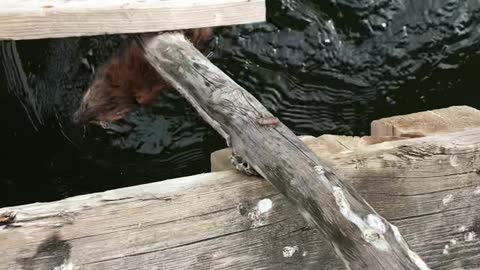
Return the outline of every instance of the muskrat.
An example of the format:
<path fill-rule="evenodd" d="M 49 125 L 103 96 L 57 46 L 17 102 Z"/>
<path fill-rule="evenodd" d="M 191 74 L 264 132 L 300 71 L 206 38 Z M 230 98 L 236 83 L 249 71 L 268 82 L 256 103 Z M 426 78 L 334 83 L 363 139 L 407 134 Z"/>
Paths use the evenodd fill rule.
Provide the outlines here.
<path fill-rule="evenodd" d="M 170 88 L 170 86 L 156 71 L 148 62 L 145 58 L 143 49 L 134 39 L 118 53 L 114 55 L 101 67 L 84 95 L 79 108 L 74 114 L 73 119 L 75 123 L 85 125 L 89 123 L 101 124 L 108 123 L 124 118 L 128 113 L 141 106 L 151 105 L 155 100 L 159 93 Z M 192 42 L 195 47 L 201 50 L 207 45 L 212 35 L 212 28 L 197 28 L 183 31 L 184 35 Z"/>

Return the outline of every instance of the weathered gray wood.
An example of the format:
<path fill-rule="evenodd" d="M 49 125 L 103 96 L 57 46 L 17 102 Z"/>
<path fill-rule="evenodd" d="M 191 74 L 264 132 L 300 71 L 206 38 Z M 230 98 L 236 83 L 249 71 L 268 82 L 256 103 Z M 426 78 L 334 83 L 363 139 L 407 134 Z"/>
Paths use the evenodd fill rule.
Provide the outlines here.
<path fill-rule="evenodd" d="M 309 148 L 320 156 L 325 161 L 329 162 L 331 157 L 342 152 L 351 152 L 364 147 L 384 142 L 408 139 L 412 137 L 421 137 L 448 133 L 480 127 L 480 111 L 474 108 L 467 106 L 454 106 L 446 108 L 438 109 L 405 115 L 399 115 L 372 121 L 372 136 L 367 136 L 357 137 L 325 134 L 317 138 L 310 136 L 301 136 L 299 137 Z M 230 148 L 215 151 L 211 156 L 211 171 L 214 172 L 235 169 L 228 158 L 232 152 Z"/>
<path fill-rule="evenodd" d="M 150 269 L 190 269 L 194 270 L 225 269 L 235 270 L 254 269 L 290 270 L 297 269 L 345 269 L 328 244 L 315 230 L 310 229 L 296 209 L 266 181 L 243 175 L 234 171 L 199 175 L 76 197 L 57 202 L 36 204 L 0 209 L 0 214 L 11 211 L 17 212 L 16 222 L 8 226 L 0 226 L 0 270 L 51 270 L 62 265 L 81 270 Z M 398 226 L 408 242 L 434 270 L 480 269 L 480 174 L 475 169 L 480 168 L 480 128 L 447 135 L 390 142 L 367 146 L 353 151 L 343 151 L 327 157 L 330 164 L 384 216 Z M 310 139 L 306 142 L 314 148 L 325 142 L 320 139 Z M 258 204 L 265 212 L 259 213 Z M 271 210 L 268 203 L 271 199 Z"/>
<path fill-rule="evenodd" d="M 324 234 L 347 267 L 351 269 L 429 269 L 419 256 L 410 250 L 397 228 L 380 216 L 349 185 L 344 183 L 284 125 L 280 123 L 274 127 L 263 126 L 259 119 L 273 117 L 262 104 L 211 63 L 186 40 L 182 34 L 170 33 L 161 35 L 149 40 L 145 45 L 146 57 L 159 73 L 193 105 L 204 119 L 226 138 L 236 153 L 250 163 L 257 172 L 270 182 L 296 206 L 309 223 Z"/>
<path fill-rule="evenodd" d="M 395 137 L 369 137 L 371 136 L 357 137 L 326 134 L 316 138 L 312 136 L 301 136 L 299 137 L 306 145 L 310 149 L 329 165 L 333 165 L 330 159 L 340 153 L 345 152 L 349 153 L 359 148 L 366 147 L 373 144 L 384 142 L 409 139 L 411 138 Z M 215 151 L 211 155 L 210 161 L 211 163 L 211 171 L 216 172 L 228 170 L 235 170 L 235 167 L 230 160 L 230 156 L 232 155 L 232 148 L 226 148 Z"/>
<path fill-rule="evenodd" d="M 251 23 L 265 21 L 265 0 L 148 0 L 142 1 L 120 0 L 73 0 L 65 1 L 43 0 L 1 0 L 0 5 L 0 39 L 11 39 L 15 40 L 24 39 L 55 38 L 64 37 L 122 33 L 150 32 L 194 28 Z"/>
<path fill-rule="evenodd" d="M 468 106 L 452 106 L 452 107 L 428 111 L 414 113 L 406 115 L 395 116 L 376 120 L 371 123 L 371 135 L 375 137 L 382 136 L 420 137 L 435 134 L 444 133 L 476 127 L 480 126 L 480 111 Z"/>

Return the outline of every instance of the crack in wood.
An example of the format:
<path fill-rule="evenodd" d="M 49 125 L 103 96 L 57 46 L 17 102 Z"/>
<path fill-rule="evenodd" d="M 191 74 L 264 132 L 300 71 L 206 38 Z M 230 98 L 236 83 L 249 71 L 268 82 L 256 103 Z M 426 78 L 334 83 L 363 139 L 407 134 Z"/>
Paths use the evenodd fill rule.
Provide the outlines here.
<path fill-rule="evenodd" d="M 464 190 L 477 187 L 479 185 L 475 184 L 473 185 L 463 186 L 455 188 L 446 189 L 429 192 L 420 193 L 412 194 L 398 194 L 390 193 L 370 192 L 366 192 L 367 194 L 374 195 L 380 195 L 390 197 L 412 197 L 430 195 L 451 191 Z"/>
<path fill-rule="evenodd" d="M 249 229 L 240 230 L 232 232 L 214 236 L 198 240 L 165 248 L 162 248 L 149 251 L 135 253 L 133 254 L 129 254 L 119 257 L 111 258 L 90 262 L 83 263 L 85 265 L 89 265 L 118 260 L 128 257 L 132 257 L 159 252 L 176 249 L 197 244 L 210 241 L 216 240 L 221 238 L 246 232 L 246 231 L 255 230 L 252 228 L 247 228 Z M 278 221 L 257 227 L 258 228 L 263 228 L 277 224 L 285 221 L 288 219 L 283 219 Z"/>
<path fill-rule="evenodd" d="M 427 213 L 419 215 L 410 216 L 398 218 L 393 218 L 389 219 L 390 221 L 395 222 L 405 221 L 415 219 L 431 216 L 438 215 L 444 215 L 445 213 L 452 212 L 456 212 L 460 210 L 470 209 L 468 208 L 470 207 L 458 207 L 460 208 L 445 209 L 435 212 Z"/>

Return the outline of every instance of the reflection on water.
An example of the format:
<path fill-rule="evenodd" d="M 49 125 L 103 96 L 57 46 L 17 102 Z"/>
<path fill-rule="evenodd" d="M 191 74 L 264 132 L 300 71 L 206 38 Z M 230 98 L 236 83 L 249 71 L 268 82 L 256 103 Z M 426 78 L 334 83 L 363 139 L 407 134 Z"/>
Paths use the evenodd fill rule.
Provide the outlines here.
<path fill-rule="evenodd" d="M 371 120 L 387 116 L 462 104 L 480 108 L 480 101 L 475 96 L 476 71 L 480 67 L 479 48 L 479 1 L 446 0 L 428 1 L 386 0 L 286 1 L 268 1 L 268 23 L 239 26 L 217 35 L 211 43 L 212 61 L 254 95 L 297 134 L 320 135 L 326 133 L 353 135 L 367 135 Z M 3 42 L 1 46 L 0 97 L 2 128 L 0 141 L 4 156 L 0 178 L 0 206 L 47 200 L 209 171 L 209 153 L 225 146 L 224 142 L 175 91 L 164 93 L 155 106 L 134 112 L 124 121 L 105 129 L 94 127 L 81 128 L 71 125 L 69 120 L 95 71 L 125 40 L 121 35 L 14 42 Z"/>

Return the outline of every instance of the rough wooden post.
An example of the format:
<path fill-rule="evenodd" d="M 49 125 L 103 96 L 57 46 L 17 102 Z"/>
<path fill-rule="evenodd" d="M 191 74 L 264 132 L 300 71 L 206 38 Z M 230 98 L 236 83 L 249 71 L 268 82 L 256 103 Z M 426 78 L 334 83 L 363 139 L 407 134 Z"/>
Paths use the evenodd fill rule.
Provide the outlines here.
<path fill-rule="evenodd" d="M 265 125 L 261 119 L 268 119 L 273 117 L 262 104 L 211 63 L 180 34 L 170 33 L 160 35 L 144 43 L 146 57 L 156 70 L 194 106 L 203 118 L 225 137 L 236 153 L 249 162 L 258 173 L 269 181 L 293 203 L 310 223 L 324 234 L 348 269 L 430 269 L 419 256 L 410 250 L 397 228 L 383 218 L 352 188 L 343 182 L 281 122 L 273 126 Z"/>

